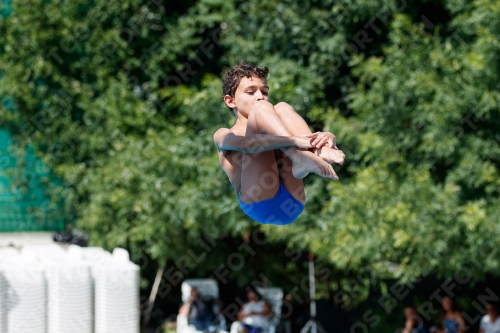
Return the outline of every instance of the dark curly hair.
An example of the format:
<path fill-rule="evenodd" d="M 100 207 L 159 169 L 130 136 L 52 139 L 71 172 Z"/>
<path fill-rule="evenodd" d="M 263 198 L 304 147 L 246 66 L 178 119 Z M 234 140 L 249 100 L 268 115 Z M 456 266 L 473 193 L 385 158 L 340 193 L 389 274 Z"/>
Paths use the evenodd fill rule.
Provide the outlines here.
<path fill-rule="evenodd" d="M 259 68 L 251 64 L 246 63 L 242 60 L 239 64 L 227 71 L 223 79 L 222 84 L 222 97 L 228 95 L 234 97 L 237 88 L 242 78 L 245 77 L 251 78 L 251 77 L 255 76 L 263 80 L 266 80 L 268 73 L 268 68 L 266 67 Z M 226 105 L 229 109 L 233 116 L 237 117 L 236 116 L 233 109 Z"/>

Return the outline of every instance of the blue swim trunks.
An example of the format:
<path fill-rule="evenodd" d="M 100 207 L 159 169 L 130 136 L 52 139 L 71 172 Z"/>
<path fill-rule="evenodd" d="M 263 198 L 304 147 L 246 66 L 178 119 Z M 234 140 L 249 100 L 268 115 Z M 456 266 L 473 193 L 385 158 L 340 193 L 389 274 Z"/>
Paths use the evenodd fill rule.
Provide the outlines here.
<path fill-rule="evenodd" d="M 254 220 L 262 224 L 286 225 L 295 221 L 304 209 L 304 205 L 292 196 L 284 186 L 280 178 L 280 184 L 276 197 L 252 203 L 243 203 L 238 194 L 238 200 L 241 208 L 245 214 Z"/>

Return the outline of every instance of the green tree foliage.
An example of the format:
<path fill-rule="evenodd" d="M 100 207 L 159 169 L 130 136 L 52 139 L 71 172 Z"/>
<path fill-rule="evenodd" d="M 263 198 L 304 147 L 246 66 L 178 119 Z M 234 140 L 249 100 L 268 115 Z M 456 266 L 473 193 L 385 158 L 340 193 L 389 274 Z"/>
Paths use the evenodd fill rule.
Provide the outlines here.
<path fill-rule="evenodd" d="M 361 55 L 353 58 L 353 75 L 357 80 L 349 95 L 353 115 L 346 120 L 337 112 L 316 112 L 327 127 L 339 135 L 351 158 L 346 170 L 350 176 L 340 184 L 329 184 L 328 200 L 322 200 L 321 211 L 309 221 L 316 227 L 310 228 L 307 223 L 287 229 L 283 237 L 302 244 L 306 233 L 308 245 L 327 259 L 342 267 L 356 267 L 366 261 L 383 274 L 391 267 L 396 276 L 411 278 L 432 270 L 448 274 L 470 263 L 471 258 L 478 259 L 482 266 L 477 279 L 486 271 L 496 271 L 498 267 L 496 245 L 499 239 L 498 222 L 500 212 L 498 169 L 500 158 L 498 127 L 499 129 L 498 40 L 494 37 L 498 32 L 499 4 L 479 1 L 462 7 L 450 4 L 447 8 L 454 16 L 448 26 L 438 27 L 430 32 L 425 30 L 424 24 L 414 24 L 407 15 L 398 14 L 393 17 L 387 43 L 382 54 L 372 57 Z M 488 23 L 482 24 L 478 17 L 489 17 Z"/>
<path fill-rule="evenodd" d="M 161 265 L 167 260 L 175 260 L 189 248 L 197 248 L 201 234 L 240 237 L 257 226 L 240 212 L 234 193 L 218 164 L 212 135 L 217 128 L 231 125 L 233 119 L 220 98 L 221 73 L 241 59 L 270 67 L 271 102 L 288 101 L 317 128 L 336 133 L 341 148 L 347 153 L 347 163 L 338 170 L 342 181 L 337 183 L 311 176 L 306 182 L 309 204 L 301 219 L 286 228 L 263 227 L 269 238 L 296 248 L 309 248 L 323 262 L 347 273 L 367 266 L 380 277 L 395 277 L 406 280 L 433 270 L 444 275 L 467 264 L 472 256 L 484 267 L 475 277 L 498 270 L 495 244 L 500 240 L 499 211 L 499 57 L 500 10 L 499 1 L 419 1 L 373 0 L 335 1 L 283 0 L 239 1 L 205 0 L 181 2 L 144 1 L 32 0 L 29 6 L 13 1 L 11 11 L 3 10 L 0 25 L 0 120 L 21 146 L 32 143 L 45 163 L 67 184 L 67 211 L 90 236 L 93 243 L 107 247 L 125 246 L 137 255 L 144 253 Z M 16 103 L 14 113 L 4 105 L 8 96 Z"/>

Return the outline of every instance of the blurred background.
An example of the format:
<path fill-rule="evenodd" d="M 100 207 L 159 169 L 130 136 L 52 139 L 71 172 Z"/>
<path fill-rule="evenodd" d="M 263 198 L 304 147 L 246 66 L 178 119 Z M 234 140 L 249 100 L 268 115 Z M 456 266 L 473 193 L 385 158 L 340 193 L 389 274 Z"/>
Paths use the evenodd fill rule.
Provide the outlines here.
<path fill-rule="evenodd" d="M 284 300 L 277 332 L 298 333 L 309 318 L 308 254 L 314 254 L 318 319 L 324 332 L 399 332 L 405 326 L 404 308 L 410 304 L 418 308 L 427 328 L 442 325 L 441 304 L 443 296 L 452 297 L 471 332 L 477 332 L 486 302 L 499 300 L 500 182 L 500 2 L 451 0 L 250 0 L 244 1 L 204 0 L 192 1 L 146 0 L 1 0 L 0 9 L 0 244 L 5 247 L 55 243 L 127 250 L 131 259 L 140 269 L 139 302 L 142 331 L 161 332 L 171 330 L 182 301 L 181 282 L 194 278 L 216 279 L 222 309 L 242 304 L 248 285 L 282 288 Z M 260 226 L 242 213 L 229 182 L 219 165 L 212 135 L 218 128 L 232 126 L 235 120 L 221 101 L 222 74 L 241 60 L 269 68 L 270 102 L 289 102 L 316 130 L 333 132 L 347 159 L 344 165 L 335 167 L 341 181 L 334 183 L 313 175 L 305 179 L 308 207 L 295 223 L 286 227 Z M 231 324 L 231 308 L 224 315 Z"/>

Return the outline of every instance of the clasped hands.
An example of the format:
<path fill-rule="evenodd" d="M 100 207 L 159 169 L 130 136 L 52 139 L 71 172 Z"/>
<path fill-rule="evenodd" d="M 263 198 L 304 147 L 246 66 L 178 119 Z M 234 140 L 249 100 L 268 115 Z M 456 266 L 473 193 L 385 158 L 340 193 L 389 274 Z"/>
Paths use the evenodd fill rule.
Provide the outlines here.
<path fill-rule="evenodd" d="M 336 143 L 336 139 L 335 135 L 329 132 L 317 132 L 296 137 L 298 140 L 297 147 L 306 149 L 313 148 L 319 149 L 325 146 L 338 150 Z"/>

